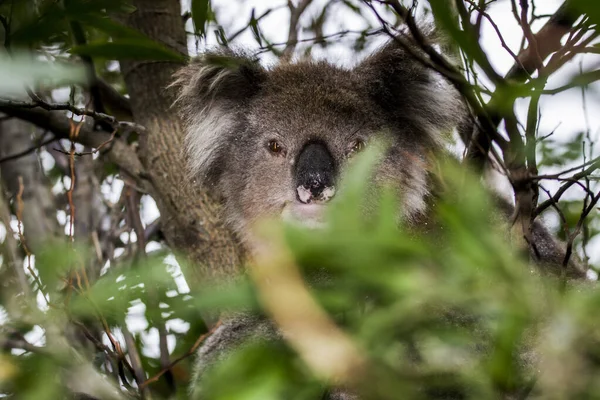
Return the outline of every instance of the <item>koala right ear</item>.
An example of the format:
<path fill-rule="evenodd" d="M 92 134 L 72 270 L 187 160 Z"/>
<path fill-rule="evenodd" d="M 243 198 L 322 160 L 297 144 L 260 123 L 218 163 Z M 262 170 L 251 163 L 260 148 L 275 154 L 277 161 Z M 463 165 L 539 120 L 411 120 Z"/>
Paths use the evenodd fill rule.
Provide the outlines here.
<path fill-rule="evenodd" d="M 385 112 L 395 126 L 405 126 L 412 127 L 415 132 L 426 134 L 418 136 L 438 144 L 442 137 L 441 132 L 450 132 L 467 118 L 467 109 L 459 94 L 453 86 L 438 73 L 424 66 L 405 48 L 396 40 L 392 39 L 378 51 L 366 58 L 356 69 L 366 87 L 366 91 Z M 410 40 L 406 40 L 404 44 L 410 47 L 415 54 L 424 54 L 418 45 Z M 424 31 L 432 40 L 435 38 L 432 32 Z"/>
<path fill-rule="evenodd" d="M 176 88 L 178 93 L 174 104 L 182 116 L 186 131 L 185 138 L 185 149 L 191 174 L 203 184 L 211 184 L 217 181 L 226 161 L 228 146 L 239 131 L 242 115 L 241 111 L 248 100 L 258 93 L 267 76 L 267 72 L 259 63 L 258 59 L 228 50 L 205 53 L 177 72 L 172 87 Z"/>

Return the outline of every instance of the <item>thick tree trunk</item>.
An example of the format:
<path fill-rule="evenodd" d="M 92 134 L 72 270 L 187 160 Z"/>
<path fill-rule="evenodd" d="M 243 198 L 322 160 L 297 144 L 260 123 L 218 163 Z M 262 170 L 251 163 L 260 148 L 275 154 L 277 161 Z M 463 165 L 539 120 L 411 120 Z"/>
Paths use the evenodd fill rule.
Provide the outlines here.
<path fill-rule="evenodd" d="M 200 192 L 191 182 L 188 176 L 182 149 L 183 132 L 181 123 L 172 108 L 173 94 L 166 89 L 172 80 L 172 74 L 180 67 L 178 63 L 121 61 L 121 66 L 131 101 L 131 106 L 135 122 L 146 126 L 147 132 L 140 138 L 140 156 L 151 181 L 154 198 L 160 211 L 162 229 L 168 242 L 173 249 L 187 256 L 197 267 L 192 281 L 199 279 L 203 281 L 235 276 L 241 260 L 241 252 L 233 236 L 223 225 L 219 217 L 219 208 L 207 193 Z M 182 53 L 187 53 L 186 38 L 179 0 L 134 0 L 135 12 L 127 16 L 126 23 L 150 37 Z"/>

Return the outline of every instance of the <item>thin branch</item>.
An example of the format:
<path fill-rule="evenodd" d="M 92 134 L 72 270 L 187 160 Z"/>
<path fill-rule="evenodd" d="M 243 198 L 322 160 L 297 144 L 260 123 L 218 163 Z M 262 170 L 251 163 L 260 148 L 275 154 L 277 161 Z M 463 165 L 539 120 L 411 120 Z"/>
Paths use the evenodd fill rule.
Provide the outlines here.
<path fill-rule="evenodd" d="M 250 19 L 247 24 L 232 34 L 227 38 L 227 42 L 229 43 L 236 39 L 237 37 L 247 30 L 252 22 L 258 23 L 260 21 L 264 18 L 269 15 L 273 12 L 286 7 L 286 3 L 281 5 L 270 8 L 267 9 L 264 13 L 259 16 L 254 18 L 254 20 Z"/>
<path fill-rule="evenodd" d="M 87 78 L 87 82 L 89 82 L 89 91 L 93 108 L 93 110 L 99 113 L 105 113 L 106 111 L 101 98 L 98 86 L 98 78 L 93 59 L 87 55 L 80 55 L 81 60 L 84 61 Z M 79 46 L 83 46 L 87 44 L 85 33 L 79 22 L 72 20 L 70 22 L 71 33 L 72 32 L 75 44 Z M 97 122 L 101 123 L 104 121 L 99 121 Z"/>
<path fill-rule="evenodd" d="M 31 300 L 33 306 L 32 290 L 24 270 L 24 261 L 19 252 L 17 240 L 15 239 L 13 231 L 11 227 L 11 217 L 9 208 L 9 204 L 5 200 L 4 196 L 0 196 L 0 220 L 4 225 L 7 232 L 5 235 L 4 246 L 7 253 L 3 254 L 7 257 L 8 264 L 13 268 L 22 292 L 26 297 L 27 301 Z"/>
<path fill-rule="evenodd" d="M 482 48 L 478 45 L 472 47 L 471 52 L 472 56 L 476 61 L 488 78 L 497 86 L 503 84 L 503 79 L 494 68 Z M 478 44 L 480 39 L 478 33 L 474 28 L 470 21 L 470 15 L 466 9 L 462 0 L 458 0 L 454 3 L 458 12 L 461 17 L 462 25 L 465 34 L 471 36 L 471 40 Z"/>
<path fill-rule="evenodd" d="M 595 196 L 591 197 L 589 205 L 584 201 L 583 209 L 574 231 L 569 236 L 567 243 L 567 246 L 564 259 L 563 260 L 563 266 L 564 274 L 566 274 L 566 267 L 567 267 L 572 254 L 572 250 L 575 238 L 580 234 L 583 224 L 585 220 L 589 214 L 596 206 L 600 200 L 600 191 Z M 586 195 L 586 200 L 591 196 Z"/>
<path fill-rule="evenodd" d="M 47 139 L 32 147 L 17 153 L 13 154 L 0 158 L 0 164 L 9 161 L 17 159 L 25 156 L 32 153 L 41 148 L 56 141 L 57 139 L 56 137 L 52 137 Z"/>
<path fill-rule="evenodd" d="M 572 172 L 579 170 L 588 166 L 593 165 L 592 169 L 588 170 L 590 175 L 596 169 L 600 168 L 600 156 L 595 158 L 587 161 L 581 164 L 571 168 L 567 169 L 555 174 L 551 174 L 539 175 L 533 177 L 530 179 L 542 180 L 561 179 L 561 176 L 566 174 Z M 570 177 L 569 180 L 573 180 L 573 177 Z"/>
<path fill-rule="evenodd" d="M 520 62 L 517 55 L 513 51 L 508 45 L 505 40 L 498 26 L 490 15 L 485 11 L 483 7 L 476 5 L 471 1 L 466 0 L 474 6 L 478 13 L 478 23 L 474 26 L 477 26 L 481 23 L 479 22 L 483 17 L 488 21 L 494 30 L 502 46 L 511 56 L 515 60 L 515 64 Z"/>
<path fill-rule="evenodd" d="M 572 186 L 582 179 L 589 175 L 596 170 L 600 168 L 600 160 L 596 159 L 589 167 L 582 171 L 570 177 L 568 181 L 558 189 L 554 196 L 538 205 L 533 214 L 534 217 L 542 213 L 546 209 L 551 206 L 553 202 L 558 202 L 563 194 Z"/>
<path fill-rule="evenodd" d="M 159 235 L 161 231 L 161 223 L 160 216 L 153 221 L 147 225 L 144 231 L 144 239 L 146 243 L 147 243 L 152 240 L 160 240 L 157 238 L 154 237 Z"/>
<path fill-rule="evenodd" d="M 140 355 L 135 344 L 135 340 L 132 333 L 127 329 L 123 327 L 123 333 L 126 343 L 129 356 L 134 373 L 134 377 L 137 384 L 139 388 L 142 400 L 147 399 L 151 399 L 151 393 L 144 385 L 146 377 L 143 367 Z"/>
<path fill-rule="evenodd" d="M 51 354 L 43 347 L 36 346 L 28 342 L 24 339 L 4 338 L 0 338 L 0 348 L 8 350 L 16 349 L 20 349 L 33 353 L 49 356 Z"/>
<path fill-rule="evenodd" d="M 537 65 L 536 69 L 542 70 L 543 66 L 543 59 L 539 51 L 538 43 L 535 36 L 532 31 L 530 24 L 528 20 L 528 11 L 529 7 L 528 0 L 520 0 L 521 12 L 519 16 L 516 11 L 516 5 L 513 0 L 513 9 L 517 17 L 517 21 L 519 24 L 529 45 L 529 47 L 533 57 L 533 60 Z"/>
<path fill-rule="evenodd" d="M 462 96 L 464 100 L 471 108 L 476 116 L 476 124 L 489 142 L 496 142 L 502 148 L 506 147 L 507 142 L 497 131 L 497 124 L 486 108 L 482 107 L 482 103 L 475 93 L 471 84 L 453 64 L 435 49 L 418 28 L 410 11 L 396 1 L 389 1 L 379 0 L 380 3 L 391 5 L 399 16 L 403 19 L 409 29 L 413 40 L 409 41 L 402 32 L 394 33 L 390 30 L 389 25 L 381 16 L 369 1 L 365 2 L 382 24 L 382 29 L 397 43 L 413 57 L 425 66 L 434 70 L 443 76 L 452 84 Z M 473 146 L 480 146 L 480 144 L 471 142 L 465 144 Z M 489 151 L 485 150 L 486 156 Z"/>
<path fill-rule="evenodd" d="M 149 384 L 157 381 L 161 376 L 169 371 L 177 364 L 184 359 L 191 356 L 195 354 L 198 348 L 204 341 L 204 340 L 210 336 L 221 326 L 222 322 L 219 320 L 210 330 L 199 337 L 191 348 L 187 352 L 170 363 L 167 368 L 164 368 L 158 373 L 141 384 L 140 387 L 143 388 Z"/>
<path fill-rule="evenodd" d="M 290 10 L 290 24 L 289 28 L 287 44 L 282 54 L 282 59 L 287 60 L 291 59 L 297 43 L 298 43 L 299 23 L 300 18 L 306 9 L 310 4 L 313 0 L 300 0 L 298 6 L 294 6 L 291 0 L 288 0 L 288 6 Z"/>
<path fill-rule="evenodd" d="M 540 94 L 550 95 L 554 95 L 565 91 L 574 88 L 580 87 L 587 86 L 595 82 L 600 80 L 600 70 L 596 70 L 584 73 L 583 73 L 573 78 L 569 83 L 559 87 L 558 88 L 542 90 Z"/>
<path fill-rule="evenodd" d="M 335 38 L 343 37 L 349 34 L 353 34 L 364 35 L 365 37 L 372 36 L 382 33 L 384 30 L 380 28 L 365 31 L 363 30 L 345 30 L 337 32 L 327 35 L 295 40 L 297 41 L 294 44 L 309 42 L 313 42 L 322 41 Z M 280 46 L 287 46 L 291 44 L 288 40 L 285 42 L 275 43 L 271 43 L 266 46 L 259 47 L 259 51 L 255 54 L 259 55 L 265 51 L 270 51 L 273 47 Z"/>
<path fill-rule="evenodd" d="M 522 81 L 532 74 L 537 69 L 538 63 L 538 57 L 544 59 L 549 55 L 562 47 L 561 41 L 562 37 L 570 31 L 577 19 L 581 16 L 581 12 L 577 8 L 573 7 L 573 0 L 567 0 L 561 6 L 542 28 L 534 36 L 535 43 L 539 44 L 538 45 L 537 51 L 534 55 L 534 49 L 528 48 L 519 54 L 520 63 L 515 63 L 506 75 L 506 79 L 512 79 Z"/>

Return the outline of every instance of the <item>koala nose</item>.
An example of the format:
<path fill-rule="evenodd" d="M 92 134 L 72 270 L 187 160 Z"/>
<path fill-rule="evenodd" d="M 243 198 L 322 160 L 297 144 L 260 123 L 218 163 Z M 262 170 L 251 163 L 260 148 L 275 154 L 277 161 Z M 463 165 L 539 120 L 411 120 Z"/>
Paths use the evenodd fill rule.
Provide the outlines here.
<path fill-rule="evenodd" d="M 311 142 L 304 147 L 300 153 L 297 161 L 295 174 L 296 180 L 296 188 L 298 200 L 305 204 L 314 201 L 326 202 L 334 196 L 335 192 L 334 182 L 335 174 L 335 163 L 333 158 L 325 145 L 319 142 Z"/>

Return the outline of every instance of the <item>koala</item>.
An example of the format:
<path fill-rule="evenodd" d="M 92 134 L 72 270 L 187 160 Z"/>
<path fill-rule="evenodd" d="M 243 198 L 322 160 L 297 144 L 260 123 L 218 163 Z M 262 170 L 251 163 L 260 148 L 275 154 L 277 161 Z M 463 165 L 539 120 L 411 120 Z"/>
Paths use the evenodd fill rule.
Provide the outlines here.
<path fill-rule="evenodd" d="M 415 60 L 407 50 L 393 40 L 353 68 L 343 68 L 323 61 L 303 60 L 295 63 L 285 62 L 270 68 L 263 67 L 257 59 L 242 52 L 223 50 L 206 53 L 177 72 L 174 85 L 178 90 L 177 104 L 186 128 L 185 149 L 193 179 L 223 200 L 225 220 L 251 254 L 259 243 L 253 231 L 254 223 L 266 217 L 277 217 L 315 227 L 322 225 L 324 210 L 340 191 L 340 179 L 351 157 L 379 138 L 385 139 L 388 147 L 376 170 L 373 187 L 390 184 L 400 198 L 398 219 L 413 227 L 426 217 L 433 190 L 430 174 L 432 156 L 443 151 L 444 138 L 468 119 L 467 109 L 456 90 L 436 72 Z M 263 319 L 242 313 L 229 316 L 200 349 L 196 380 L 200 378 L 207 366 L 245 339 L 256 337 L 277 340 L 282 335 Z M 560 257 L 553 239 L 541 224 L 535 224 L 533 237 L 553 250 L 548 256 L 555 264 Z M 509 216 L 512 207 L 500 201 L 500 208 Z M 336 394 L 330 398 L 343 398 L 349 394 Z"/>
<path fill-rule="evenodd" d="M 308 60 L 295 63 L 284 63 L 269 69 L 262 67 L 257 60 L 242 53 L 227 51 L 205 54 L 178 73 L 176 85 L 181 88 L 177 102 L 187 129 L 186 148 L 193 177 L 223 199 L 227 223 L 251 251 L 255 240 L 252 234 L 252 225 L 261 218 L 273 216 L 299 221 L 310 226 L 320 225 L 325 205 L 337 194 L 340 177 L 349 159 L 377 137 L 386 137 L 390 146 L 375 178 L 378 182 L 393 184 L 402 200 L 399 217 L 412 222 L 427 211 L 426 200 L 430 193 L 427 174 L 428 155 L 441 146 L 442 133 L 450 133 L 465 114 L 464 105 L 451 86 L 432 71 L 416 62 L 398 45 L 391 43 L 352 69 L 342 68 L 325 62 Z"/>

